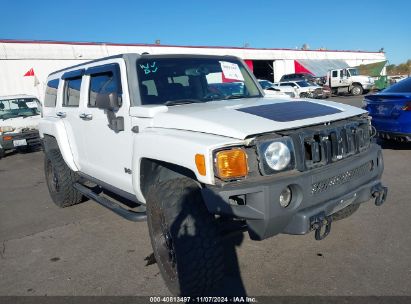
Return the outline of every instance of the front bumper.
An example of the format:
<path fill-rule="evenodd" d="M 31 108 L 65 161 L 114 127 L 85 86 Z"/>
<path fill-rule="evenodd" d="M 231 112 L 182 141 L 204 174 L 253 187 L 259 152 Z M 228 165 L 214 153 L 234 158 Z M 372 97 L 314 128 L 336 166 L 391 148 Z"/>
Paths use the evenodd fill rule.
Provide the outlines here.
<path fill-rule="evenodd" d="M 351 204 L 359 204 L 369 200 L 376 195 L 376 189 L 382 189 L 380 180 L 383 170 L 383 163 L 381 150 L 378 145 L 371 144 L 369 149 L 362 153 L 323 167 L 302 172 L 290 172 L 275 176 L 265 176 L 253 181 L 242 181 L 225 184 L 224 186 L 207 186 L 201 191 L 208 210 L 212 213 L 236 217 L 246 220 L 250 237 L 256 240 L 264 239 L 280 233 L 293 234 L 305 234 L 311 231 L 311 218 L 316 215 L 322 213 L 328 216 Z M 293 193 L 290 205 L 284 209 L 279 203 L 279 196 L 282 190 L 289 185 Z M 238 197 L 242 198 L 243 204 L 238 204 Z"/>
<path fill-rule="evenodd" d="M 364 83 L 366 84 L 362 84 L 364 90 L 370 90 L 374 87 L 374 83 Z"/>
<path fill-rule="evenodd" d="M 29 131 L 22 132 L 16 133 L 6 133 L 0 136 L 1 144 L 3 150 L 10 150 L 23 147 L 33 147 L 41 145 L 41 142 L 38 130 L 31 130 Z M 5 140 L 5 138 L 9 138 L 7 137 L 11 137 L 11 139 Z"/>

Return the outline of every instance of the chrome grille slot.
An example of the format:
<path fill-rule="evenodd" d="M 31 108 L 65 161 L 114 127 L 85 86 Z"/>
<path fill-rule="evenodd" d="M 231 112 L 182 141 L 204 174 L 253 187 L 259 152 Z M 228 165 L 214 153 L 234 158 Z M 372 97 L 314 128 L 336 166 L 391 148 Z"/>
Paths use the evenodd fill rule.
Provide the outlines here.
<path fill-rule="evenodd" d="M 304 170 L 314 168 L 343 159 L 363 151 L 369 147 L 370 141 L 370 133 L 368 123 L 363 121 L 355 121 L 333 127 L 330 126 L 317 131 L 309 130 L 305 130 L 300 135 L 300 139 L 302 143 L 303 152 Z"/>
<path fill-rule="evenodd" d="M 330 190 L 334 187 L 351 181 L 359 178 L 363 176 L 372 169 L 372 160 L 354 169 L 350 170 L 344 172 L 329 178 L 324 179 L 320 181 L 313 183 L 312 186 L 311 193 L 314 195 L 326 192 L 326 191 Z"/>

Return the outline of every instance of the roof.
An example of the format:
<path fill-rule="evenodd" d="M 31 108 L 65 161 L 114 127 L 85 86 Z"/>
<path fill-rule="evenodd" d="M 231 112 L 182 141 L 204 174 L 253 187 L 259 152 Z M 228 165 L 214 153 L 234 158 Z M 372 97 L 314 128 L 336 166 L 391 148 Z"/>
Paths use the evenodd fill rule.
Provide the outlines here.
<path fill-rule="evenodd" d="M 121 54 L 100 58 L 64 68 L 50 73 L 50 76 L 61 72 L 70 70 L 74 68 L 83 66 L 89 64 L 103 61 L 116 58 L 122 58 L 126 60 L 135 60 L 142 57 L 147 58 L 155 59 L 162 58 L 185 58 L 183 57 L 192 58 L 223 58 L 240 59 L 235 56 L 223 55 L 225 56 L 219 55 L 209 55 L 187 54 L 142 54 L 142 55 L 135 53 L 124 53 L 126 54 Z"/>
<path fill-rule="evenodd" d="M 0 96 L 0 100 L 6 100 L 15 99 L 32 98 L 36 98 L 37 100 L 37 97 L 33 95 L 20 94 L 18 95 L 10 95 Z"/>
<path fill-rule="evenodd" d="M 335 60 L 327 59 L 299 59 L 297 61 L 314 75 L 318 77 L 326 76 L 328 71 L 330 70 L 337 69 L 341 69 L 348 68 L 349 66 L 346 61 L 342 60 L 334 59 Z"/>
<path fill-rule="evenodd" d="M 378 62 L 369 64 L 361 65 L 357 66 L 358 69 L 361 75 L 367 75 L 373 77 L 377 77 L 381 75 L 381 73 L 387 62 L 388 61 L 380 61 L 382 62 Z"/>

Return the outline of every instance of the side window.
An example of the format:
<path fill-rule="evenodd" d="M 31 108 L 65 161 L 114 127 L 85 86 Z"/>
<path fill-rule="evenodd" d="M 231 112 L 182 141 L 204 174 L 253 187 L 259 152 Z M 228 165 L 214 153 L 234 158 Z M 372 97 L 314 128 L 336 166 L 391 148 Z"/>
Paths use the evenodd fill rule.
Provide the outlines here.
<path fill-rule="evenodd" d="M 96 100 L 97 94 L 102 94 L 119 93 L 119 82 L 114 75 L 112 71 L 106 71 L 108 72 L 103 72 L 95 74 L 90 74 L 89 100 L 88 105 L 90 107 L 96 107 Z"/>
<path fill-rule="evenodd" d="M 334 70 L 333 72 L 332 70 L 332 77 L 338 77 L 338 71 Z"/>
<path fill-rule="evenodd" d="M 47 107 L 55 107 L 56 105 L 57 95 L 57 91 L 59 83 L 59 79 L 53 79 L 55 80 L 51 80 L 47 83 L 46 92 L 45 90 L 44 106 Z"/>
<path fill-rule="evenodd" d="M 65 79 L 64 95 L 63 100 L 63 106 L 68 107 L 77 107 L 79 106 L 80 96 L 80 90 L 82 78 L 83 77 L 79 76 L 77 77 L 69 78 Z"/>
<path fill-rule="evenodd" d="M 344 71 L 342 70 L 340 70 L 340 78 L 343 78 L 344 74 Z"/>

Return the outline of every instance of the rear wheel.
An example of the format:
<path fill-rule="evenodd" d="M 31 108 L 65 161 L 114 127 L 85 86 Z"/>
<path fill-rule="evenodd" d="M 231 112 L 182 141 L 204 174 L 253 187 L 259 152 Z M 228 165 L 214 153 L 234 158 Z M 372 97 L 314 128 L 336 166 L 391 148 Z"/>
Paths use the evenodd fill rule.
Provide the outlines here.
<path fill-rule="evenodd" d="M 5 152 L 4 149 L 0 148 L 0 159 L 4 157 L 5 156 Z"/>
<path fill-rule="evenodd" d="M 300 94 L 300 98 L 308 98 L 309 97 L 308 93 L 304 93 L 304 92 Z"/>
<path fill-rule="evenodd" d="M 147 217 L 150 236 L 155 258 L 163 278 L 170 291 L 176 295 L 204 295 L 213 289 L 223 276 L 223 249 L 217 225 L 213 215 L 209 213 L 202 199 L 199 187 L 194 181 L 188 178 L 179 178 L 158 183 L 151 187 L 147 196 Z"/>
<path fill-rule="evenodd" d="M 46 181 L 49 191 L 51 197 L 54 203 L 58 206 L 62 208 L 74 205 L 81 202 L 82 198 L 82 194 L 76 189 L 73 186 L 79 179 L 78 175 L 69 168 L 62 157 L 60 151 L 56 150 L 49 150 L 45 155 L 45 173 Z"/>

